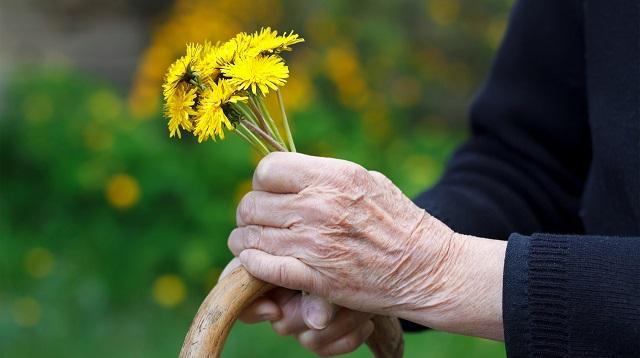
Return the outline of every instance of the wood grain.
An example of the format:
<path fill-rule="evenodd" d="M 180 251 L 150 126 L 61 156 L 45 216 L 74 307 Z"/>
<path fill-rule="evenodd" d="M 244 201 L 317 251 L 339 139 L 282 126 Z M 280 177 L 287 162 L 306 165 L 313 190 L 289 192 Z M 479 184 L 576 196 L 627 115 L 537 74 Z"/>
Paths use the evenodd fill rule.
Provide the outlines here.
<path fill-rule="evenodd" d="M 238 267 L 222 279 L 218 283 L 210 292 L 200 307 L 187 334 L 180 353 L 180 358 L 220 357 L 224 344 L 232 326 L 239 316 L 243 309 L 256 299 L 273 288 L 274 286 L 253 277 L 242 267 Z M 373 320 L 375 327 L 374 333 L 367 339 L 367 344 L 376 358 L 402 358 L 404 346 L 402 331 L 398 319 L 390 317 L 376 316 Z"/>

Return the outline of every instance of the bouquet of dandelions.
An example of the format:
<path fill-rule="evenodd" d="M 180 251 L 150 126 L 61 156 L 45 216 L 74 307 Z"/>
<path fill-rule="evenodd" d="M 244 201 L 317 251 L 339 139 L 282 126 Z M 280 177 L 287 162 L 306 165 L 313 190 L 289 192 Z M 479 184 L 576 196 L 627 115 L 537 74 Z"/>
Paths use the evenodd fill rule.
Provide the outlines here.
<path fill-rule="evenodd" d="M 289 69 L 280 54 L 285 51 L 291 51 L 291 46 L 305 40 L 292 32 L 279 35 L 268 26 L 252 34 L 240 33 L 225 43 L 188 44 L 185 55 L 178 59 L 169 67 L 163 87 L 163 93 L 165 101 L 165 115 L 169 118 L 168 125 L 170 137 L 177 136 L 181 139 L 181 130 L 194 133 L 199 142 L 217 138 L 224 139 L 226 130 L 233 131 L 264 155 L 274 151 L 296 151 L 285 111 L 282 95 L 279 88 L 284 86 L 289 76 Z M 264 99 L 271 91 L 276 93 L 280 109 L 281 126 L 279 126 L 269 112 Z M 280 127 L 284 130 L 283 136 Z"/>
<path fill-rule="evenodd" d="M 305 41 L 293 32 L 280 34 L 267 27 L 252 34 L 240 33 L 225 43 L 188 44 L 185 53 L 169 67 L 163 87 L 163 93 L 170 137 L 182 137 L 182 130 L 193 133 L 200 142 L 217 138 L 224 139 L 226 130 L 233 131 L 264 155 L 274 151 L 296 151 L 279 87 L 284 86 L 289 75 L 289 70 L 280 53 L 292 50 L 290 46 Z M 244 268 L 239 267 L 220 280 L 201 305 L 183 344 L 180 357 L 218 357 L 232 325 L 244 307 L 273 287 L 250 276 Z M 366 342 L 376 357 L 402 357 L 403 345 L 402 332 L 397 318 L 376 316 L 373 320 L 377 328 Z M 265 97 L 272 92 L 276 94 L 280 110 L 281 123 L 277 124 L 265 105 Z"/>

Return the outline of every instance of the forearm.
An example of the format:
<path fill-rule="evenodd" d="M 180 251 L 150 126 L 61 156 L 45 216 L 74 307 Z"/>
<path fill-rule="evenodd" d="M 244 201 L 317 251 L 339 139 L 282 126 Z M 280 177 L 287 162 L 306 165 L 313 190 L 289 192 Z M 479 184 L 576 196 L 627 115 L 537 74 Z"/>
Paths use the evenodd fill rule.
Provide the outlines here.
<path fill-rule="evenodd" d="M 431 265 L 425 265 L 423 272 L 416 273 L 416 278 L 407 293 L 404 302 L 412 302 L 398 307 L 397 316 L 410 321 L 440 330 L 503 341 L 502 303 L 502 289 L 504 260 L 507 242 L 487 239 L 453 233 L 449 234 L 450 229 L 433 217 L 433 221 L 421 233 L 421 241 L 426 245 L 436 244 L 443 246 L 439 254 L 431 259 Z"/>

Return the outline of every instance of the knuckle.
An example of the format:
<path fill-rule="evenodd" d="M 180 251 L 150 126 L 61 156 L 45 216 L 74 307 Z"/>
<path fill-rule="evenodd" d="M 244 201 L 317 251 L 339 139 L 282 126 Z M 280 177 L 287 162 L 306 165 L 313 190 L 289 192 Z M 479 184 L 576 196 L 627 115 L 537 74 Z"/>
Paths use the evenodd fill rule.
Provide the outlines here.
<path fill-rule="evenodd" d="M 236 241 L 238 236 L 238 232 L 239 228 L 234 228 L 236 229 L 233 229 L 228 238 L 227 243 L 228 248 L 232 251 L 234 250 L 235 244 Z"/>
<path fill-rule="evenodd" d="M 369 171 L 370 176 L 378 183 L 383 184 L 383 183 L 387 183 L 389 180 L 385 175 L 378 171 L 374 171 L 376 170 L 372 171 Z"/>
<path fill-rule="evenodd" d="M 290 276 L 288 272 L 288 271 L 284 265 L 279 265 L 277 269 L 276 274 L 278 281 L 279 282 L 284 283 L 289 281 L 286 280 L 288 280 Z"/>
<path fill-rule="evenodd" d="M 253 217 L 256 209 L 256 201 L 254 192 L 248 192 L 242 199 L 238 205 L 236 213 L 236 220 L 238 224 L 251 222 Z"/>
<path fill-rule="evenodd" d="M 266 155 L 258 164 L 254 172 L 253 179 L 253 184 L 255 189 L 256 184 L 261 185 L 259 184 L 264 183 L 264 181 L 272 170 L 278 159 L 281 153 L 273 152 Z"/>
<path fill-rule="evenodd" d="M 366 182 L 369 178 L 369 173 L 366 169 L 359 165 L 354 163 L 351 163 L 351 165 L 347 166 L 346 170 L 348 174 L 349 179 L 350 178 L 352 182 L 357 184 Z"/>
<path fill-rule="evenodd" d="M 246 230 L 245 229 L 245 233 L 244 240 L 247 248 L 251 248 L 260 249 L 261 247 L 261 240 L 264 228 L 261 226 L 257 227 L 252 227 Z"/>

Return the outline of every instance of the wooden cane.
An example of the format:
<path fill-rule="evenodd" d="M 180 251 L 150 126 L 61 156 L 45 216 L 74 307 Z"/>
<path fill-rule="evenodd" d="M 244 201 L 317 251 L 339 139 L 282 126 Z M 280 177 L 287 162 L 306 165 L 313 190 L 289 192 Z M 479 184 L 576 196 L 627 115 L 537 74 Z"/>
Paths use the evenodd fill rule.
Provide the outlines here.
<path fill-rule="evenodd" d="M 239 316 L 243 309 L 256 299 L 273 288 L 274 286 L 253 277 L 241 266 L 222 278 L 210 292 L 200 307 L 185 338 L 180 354 L 180 358 L 220 357 L 226 339 L 233 324 Z M 367 344 L 375 357 L 380 358 L 399 358 L 403 356 L 404 343 L 401 328 L 398 319 L 390 317 L 376 316 L 372 319 L 375 326 L 374 333 L 368 338 Z"/>

